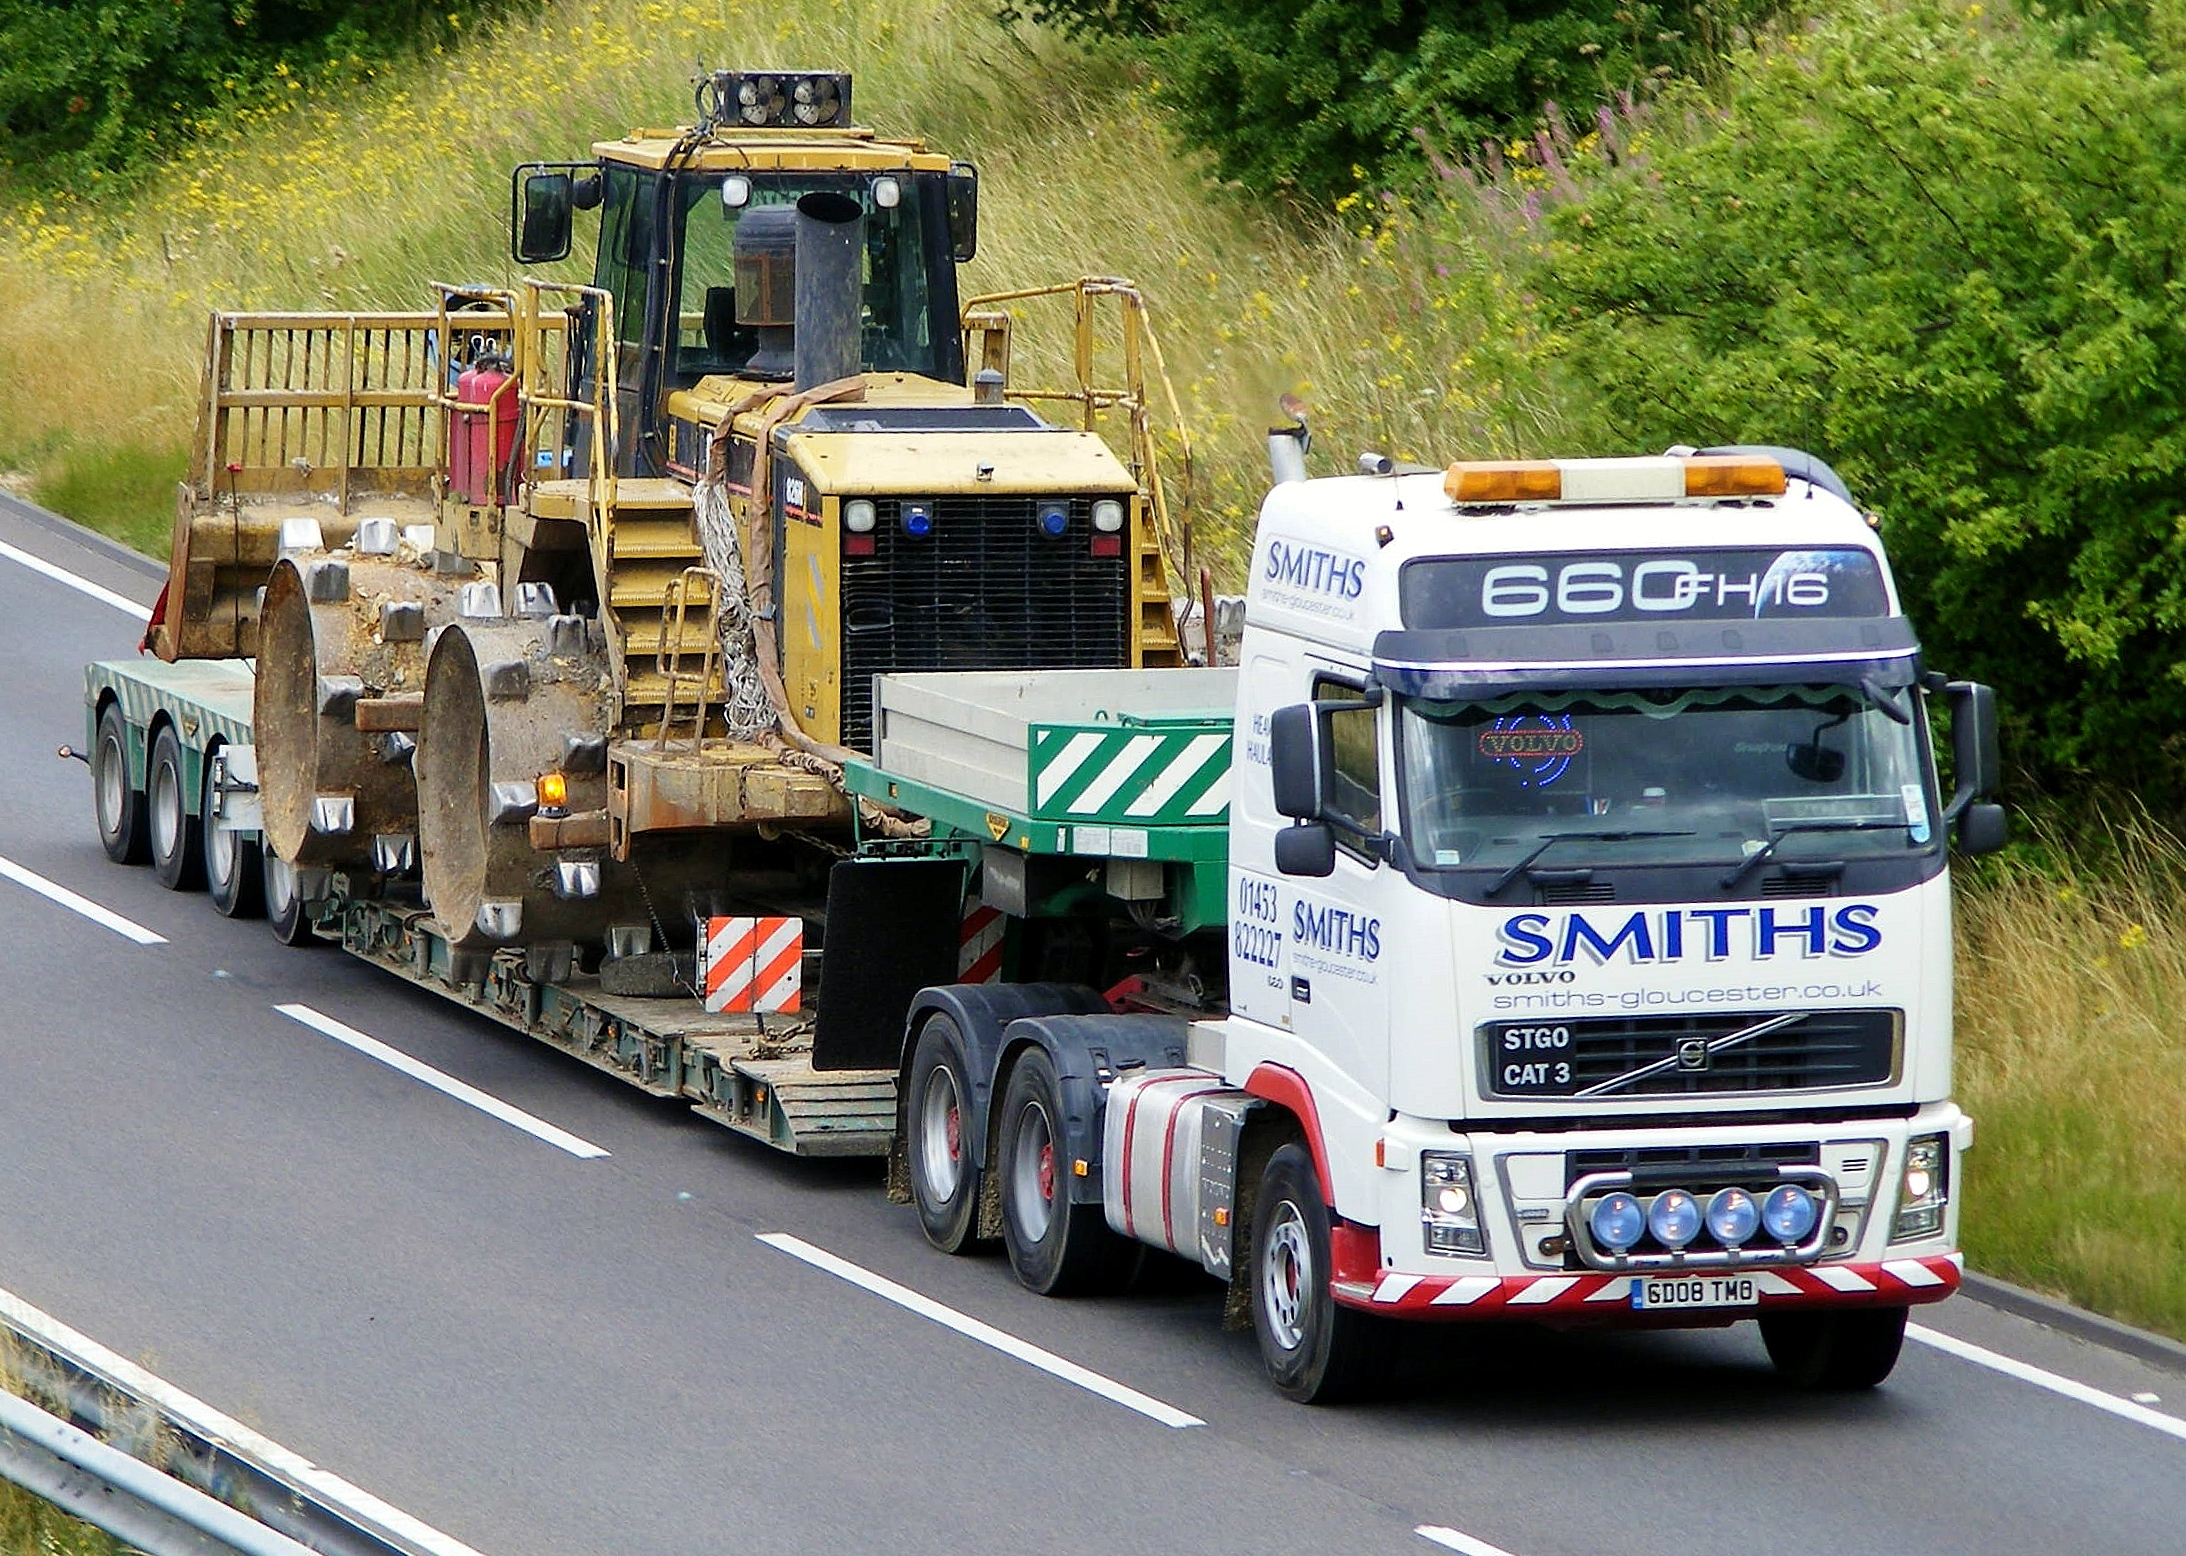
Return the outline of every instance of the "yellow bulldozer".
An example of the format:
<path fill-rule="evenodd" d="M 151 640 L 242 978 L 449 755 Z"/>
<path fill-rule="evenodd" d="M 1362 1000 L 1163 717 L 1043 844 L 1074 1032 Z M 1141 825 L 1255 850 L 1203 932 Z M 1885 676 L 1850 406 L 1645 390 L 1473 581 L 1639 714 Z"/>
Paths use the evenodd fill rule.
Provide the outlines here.
<path fill-rule="evenodd" d="M 977 245 L 978 179 L 971 165 L 854 124 L 848 74 L 722 71 L 699 79 L 696 123 L 598 143 L 591 162 L 519 166 L 510 181 L 511 257 L 523 268 L 566 260 L 597 211 L 592 281 L 437 286 L 431 308 L 407 314 L 215 314 L 193 467 L 180 492 L 170 584 L 150 640 L 162 659 L 255 657 L 255 758 L 276 930 L 300 939 L 340 873 L 350 895 L 414 893 L 454 943 L 481 955 L 521 948 L 540 977 L 601 955 L 625 961 L 687 942 L 689 905 L 733 901 L 821 918 L 827 868 L 853 833 L 898 825 L 875 809 L 855 816 L 838 764 L 873 741 L 873 677 L 880 672 L 1178 665 L 1191 575 L 1188 529 L 1164 484 L 1147 384 L 1164 381 L 1143 298 L 1130 282 L 1103 278 L 960 300 L 956 271 Z M 1069 312 L 1068 371 L 1049 389 L 1011 382 L 1012 317 L 1041 298 Z"/>

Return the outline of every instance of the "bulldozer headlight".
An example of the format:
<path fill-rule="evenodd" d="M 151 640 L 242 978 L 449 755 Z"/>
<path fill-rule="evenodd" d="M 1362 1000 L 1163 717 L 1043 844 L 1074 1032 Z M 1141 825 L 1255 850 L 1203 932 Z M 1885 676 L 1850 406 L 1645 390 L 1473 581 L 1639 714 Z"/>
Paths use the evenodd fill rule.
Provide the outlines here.
<path fill-rule="evenodd" d="M 752 193 L 752 182 L 747 176 L 736 174 L 726 177 L 721 187 L 721 199 L 725 208 L 740 209 L 749 203 Z"/>
<path fill-rule="evenodd" d="M 875 529 L 877 513 L 876 506 L 872 499 L 861 499 L 848 500 L 843 506 L 843 522 L 845 529 L 852 533 L 862 534 L 871 533 Z"/>
<path fill-rule="evenodd" d="M 1052 538 L 1059 538 L 1066 533 L 1069 523 L 1069 512 L 1067 504 L 1060 502 L 1042 502 L 1038 509 L 1038 524 L 1043 533 Z"/>
<path fill-rule="evenodd" d="M 1122 529 L 1125 517 L 1125 509 L 1122 501 L 1110 498 L 1096 501 L 1092 507 L 1092 521 L 1095 529 L 1103 533 L 1116 533 Z"/>
<path fill-rule="evenodd" d="M 901 182 L 893 176 L 883 176 L 876 179 L 872 187 L 872 200 L 875 207 L 882 209 L 894 209 L 900 204 L 902 196 Z"/>

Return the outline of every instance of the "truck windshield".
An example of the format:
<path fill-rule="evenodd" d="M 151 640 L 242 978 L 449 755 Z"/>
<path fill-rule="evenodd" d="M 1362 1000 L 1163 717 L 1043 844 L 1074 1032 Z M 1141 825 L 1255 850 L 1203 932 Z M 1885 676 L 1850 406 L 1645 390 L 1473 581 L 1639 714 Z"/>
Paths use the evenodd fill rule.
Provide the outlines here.
<path fill-rule="evenodd" d="M 1747 879 L 1740 867 L 1761 852 L 1788 873 L 1822 860 L 1870 859 L 1928 850 L 1935 825 L 1918 696 L 1909 689 L 1807 685 L 1647 691 L 1529 693 L 1482 702 L 1405 701 L 1402 713 L 1403 834 L 1417 867 L 1437 871 L 1480 871 L 1489 883 L 1530 870 L 1568 870 L 1596 865 L 1712 866 L 1725 888 Z"/>
<path fill-rule="evenodd" d="M 864 207 L 864 279 L 863 358 L 868 370 L 934 373 L 937 369 L 927 256 L 922 243 L 924 188 L 910 173 L 887 176 L 892 204 L 881 204 L 876 192 L 884 180 L 855 174 L 748 175 L 749 197 L 740 207 L 722 203 L 722 178 L 692 179 L 680 191 L 679 303 L 676 332 L 676 377 L 687 384 L 706 374 L 738 374 L 759 347 L 756 330 L 736 323 L 734 250 L 736 226 L 748 211 L 765 206 L 792 205 L 805 194 L 821 191 L 848 194 Z"/>

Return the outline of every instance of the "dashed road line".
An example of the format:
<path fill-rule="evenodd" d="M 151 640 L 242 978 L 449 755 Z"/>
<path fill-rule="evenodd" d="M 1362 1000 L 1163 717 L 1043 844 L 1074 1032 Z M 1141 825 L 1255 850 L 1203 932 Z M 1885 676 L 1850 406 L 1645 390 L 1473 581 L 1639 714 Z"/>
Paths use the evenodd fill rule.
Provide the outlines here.
<path fill-rule="evenodd" d="M 2040 1388 L 2186 1442 L 2186 1420 L 1972 1343 L 1921 1325 L 1908 1325 L 1906 1337 L 1945 1353 Z"/>
<path fill-rule="evenodd" d="M 1173 1429 L 1205 1426 L 1204 1420 L 997 1328 L 789 1234 L 774 1232 L 755 1234 L 761 1242 L 959 1334 Z"/>
<path fill-rule="evenodd" d="M 168 943 L 166 937 L 59 884 L 4 857 L 0 857 L 0 878 L 8 879 L 89 920 L 140 945 L 155 945 Z"/>
<path fill-rule="evenodd" d="M 1447 1526 L 1421 1525 L 1414 1530 L 1416 1534 L 1432 1543 L 1467 1556 L 1511 1556 L 1510 1552 Z"/>
<path fill-rule="evenodd" d="M 279 1013 L 439 1091 L 444 1094 L 581 1159 L 607 1158 L 609 1151 L 439 1070 L 301 1002 L 275 1005 Z"/>
<path fill-rule="evenodd" d="M 0 556 L 98 601 L 130 615 L 141 622 L 150 622 L 151 609 L 116 592 L 9 543 L 0 540 Z"/>

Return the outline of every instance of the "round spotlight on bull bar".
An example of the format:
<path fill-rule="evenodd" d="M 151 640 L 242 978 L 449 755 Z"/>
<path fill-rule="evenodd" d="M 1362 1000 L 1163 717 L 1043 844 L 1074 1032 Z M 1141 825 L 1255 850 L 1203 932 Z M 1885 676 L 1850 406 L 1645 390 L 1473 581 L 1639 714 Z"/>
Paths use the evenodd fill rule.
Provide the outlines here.
<path fill-rule="evenodd" d="M 1681 1189 L 1668 1189 L 1657 1195 L 1647 1210 L 1647 1226 L 1658 1242 L 1668 1249 L 1682 1249 L 1696 1238 L 1702 1226 L 1702 1212 L 1698 1203 L 1691 1194 Z"/>
<path fill-rule="evenodd" d="M 1708 1202 L 1705 1219 L 1709 1233 L 1723 1246 L 1736 1248 L 1751 1239 L 1758 1227 L 1760 1215 L 1759 1206 L 1750 1193 L 1738 1187 L 1726 1187 L 1716 1192 Z"/>
<path fill-rule="evenodd" d="M 1613 1254 L 1622 1254 L 1638 1242 L 1646 1227 L 1645 1213 L 1635 1196 L 1617 1190 L 1597 1201 L 1588 1216 L 1588 1228 L 1596 1243 Z"/>
<path fill-rule="evenodd" d="M 1813 1231 L 1819 1219 L 1820 1207 L 1814 1194 L 1799 1184 L 1785 1183 L 1770 1191 L 1761 1204 L 1761 1222 L 1772 1238 L 1787 1245 L 1801 1242 Z"/>

